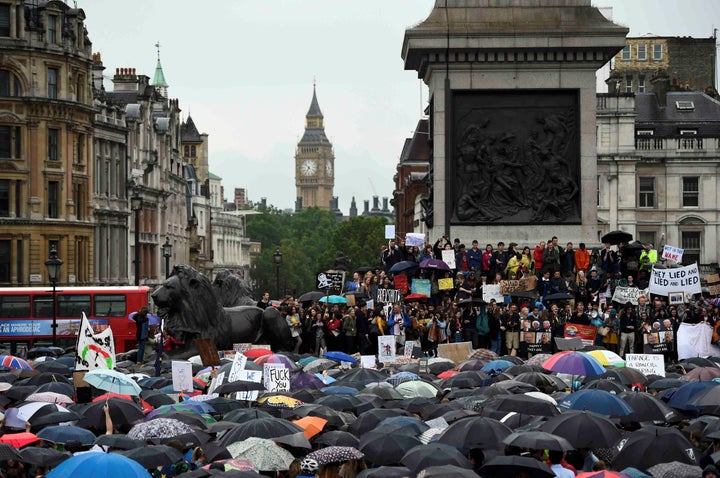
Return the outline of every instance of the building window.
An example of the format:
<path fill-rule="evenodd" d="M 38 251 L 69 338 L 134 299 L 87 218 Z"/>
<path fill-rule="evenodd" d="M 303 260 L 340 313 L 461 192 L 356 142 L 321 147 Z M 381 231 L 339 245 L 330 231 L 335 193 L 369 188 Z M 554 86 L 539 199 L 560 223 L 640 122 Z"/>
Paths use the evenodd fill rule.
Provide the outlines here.
<path fill-rule="evenodd" d="M 627 76 L 625 77 L 626 89 L 625 87 L 626 93 L 632 93 L 633 91 L 632 87 L 633 85 L 633 80 L 632 76 Z"/>
<path fill-rule="evenodd" d="M 0 126 L 0 159 L 21 159 L 21 131 L 19 126 Z"/>
<path fill-rule="evenodd" d="M 75 205 L 76 217 L 77 220 L 85 220 L 84 208 L 86 198 L 85 197 L 85 188 L 84 184 L 80 183 L 74 183 L 73 186 L 73 200 Z"/>
<path fill-rule="evenodd" d="M 50 218 L 59 218 L 59 212 L 58 208 L 59 202 L 59 181 L 48 181 L 47 200 L 47 216 Z"/>
<path fill-rule="evenodd" d="M 0 37 L 10 37 L 11 11 L 9 4 L 0 4 Z"/>
<path fill-rule="evenodd" d="M 17 97 L 22 95 L 22 89 L 18 78 L 8 70 L 0 70 L 0 96 L 5 97 Z"/>
<path fill-rule="evenodd" d="M 637 240 L 644 244 L 652 244 L 656 247 L 659 245 L 655 242 L 656 238 L 656 234 L 655 231 L 638 231 Z"/>
<path fill-rule="evenodd" d="M 0 217 L 9 217 L 11 204 L 10 199 L 10 181 L 6 179 L 0 179 Z"/>
<path fill-rule="evenodd" d="M 78 164 L 85 164 L 85 148 L 86 136 L 83 134 L 78 134 L 76 146 L 76 157 L 75 159 Z"/>
<path fill-rule="evenodd" d="M 11 256 L 11 240 L 0 240 L 0 282 L 6 283 L 10 282 Z"/>
<path fill-rule="evenodd" d="M 58 17 L 55 15 L 48 15 L 48 42 L 53 44 L 57 43 L 57 33 Z"/>
<path fill-rule="evenodd" d="M 638 83 L 638 93 L 644 93 L 645 91 L 646 86 L 645 83 L 645 77 L 643 76 L 639 76 Z"/>
<path fill-rule="evenodd" d="M 638 206 L 644 208 L 651 208 L 655 207 L 655 179 L 652 177 L 639 177 L 639 191 Z"/>
<path fill-rule="evenodd" d="M 637 45 L 637 60 L 642 61 L 648 60 L 647 59 L 647 45 L 642 43 Z"/>
<path fill-rule="evenodd" d="M 58 144 L 59 140 L 59 130 L 54 128 L 48 128 L 48 160 L 52 161 L 56 161 L 59 159 L 58 154 L 59 148 Z"/>
<path fill-rule="evenodd" d="M 196 155 L 196 146 L 192 145 L 194 146 L 191 146 L 191 152 L 190 156 L 193 157 L 197 156 Z"/>
<path fill-rule="evenodd" d="M 683 264 L 700 263 L 700 256 L 701 234 L 699 231 L 681 231 L 681 248 L 684 249 L 683 258 Z"/>
<path fill-rule="evenodd" d="M 58 80 L 59 76 L 57 68 L 48 68 L 47 73 L 47 94 L 48 98 L 57 99 L 58 95 Z"/>
<path fill-rule="evenodd" d="M 626 44 L 622 51 L 621 58 L 623 60 L 630 60 L 631 58 L 631 46 L 628 44 Z"/>
<path fill-rule="evenodd" d="M 185 145 L 184 148 L 184 153 L 185 157 L 189 157 L 189 146 Z"/>
<path fill-rule="evenodd" d="M 659 44 L 653 44 L 653 53 L 652 51 L 653 58 L 651 58 L 655 61 L 661 61 L 663 58 L 663 45 L 658 43 Z"/>
<path fill-rule="evenodd" d="M 682 177 L 683 183 L 682 195 L 683 207 L 699 207 L 699 177 Z"/>

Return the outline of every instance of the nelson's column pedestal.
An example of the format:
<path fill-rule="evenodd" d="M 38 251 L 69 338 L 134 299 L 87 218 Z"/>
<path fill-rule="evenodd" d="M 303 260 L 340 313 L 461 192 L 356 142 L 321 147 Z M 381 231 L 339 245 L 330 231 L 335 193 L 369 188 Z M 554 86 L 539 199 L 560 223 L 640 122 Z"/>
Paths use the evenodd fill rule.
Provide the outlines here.
<path fill-rule="evenodd" d="M 530 245 L 551 237 L 593 243 L 600 242 L 597 234 L 596 107 L 595 72 L 623 47 L 628 30 L 609 21 L 587 0 L 438 0 L 426 21 L 405 31 L 402 55 L 407 70 L 415 70 L 430 90 L 430 197 L 423 203 L 431 241 L 445 233 L 468 240 L 476 238 L 492 242 L 511 239 Z"/>

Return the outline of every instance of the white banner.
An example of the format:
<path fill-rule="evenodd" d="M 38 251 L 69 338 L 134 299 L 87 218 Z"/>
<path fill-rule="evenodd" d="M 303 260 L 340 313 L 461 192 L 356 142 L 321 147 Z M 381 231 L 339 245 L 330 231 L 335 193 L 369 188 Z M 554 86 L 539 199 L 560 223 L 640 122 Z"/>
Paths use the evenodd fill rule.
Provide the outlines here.
<path fill-rule="evenodd" d="M 617 302 L 623 304 L 630 302 L 634 305 L 638 305 L 638 297 L 643 296 L 648 297 L 649 289 L 640 289 L 636 287 L 616 287 L 615 291 L 612 298 L 612 302 Z"/>
<path fill-rule="evenodd" d="M 248 381 L 258 383 L 260 383 L 262 379 L 262 372 L 255 370 L 246 370 L 244 369 L 239 372 L 237 376 L 237 380 Z M 245 392 L 237 392 L 235 395 L 235 399 L 239 400 L 256 401 L 258 397 L 260 391 L 249 391 Z"/>
<path fill-rule="evenodd" d="M 442 261 L 446 263 L 450 268 L 451 269 L 456 269 L 455 255 L 455 251 L 452 249 L 448 250 L 442 250 Z"/>
<path fill-rule="evenodd" d="M 674 293 L 686 293 L 697 294 L 701 293 L 700 275 L 699 274 L 698 265 L 695 263 L 691 265 L 677 268 L 661 269 L 653 266 L 649 288 L 649 292 L 653 294 L 664 296 Z"/>
<path fill-rule="evenodd" d="M 713 329 L 709 324 L 704 323 L 694 324 L 681 323 L 677 333 L 677 348 L 679 360 L 692 357 L 703 357 L 716 356 L 720 355 L 720 347 L 711 344 Z"/>
<path fill-rule="evenodd" d="M 221 372 L 213 379 L 212 379 L 211 383 L 208 389 L 208 393 L 206 394 L 210 395 L 213 394 L 215 389 L 221 385 L 222 385 L 224 380 L 225 374 L 225 372 Z"/>
<path fill-rule="evenodd" d="M 286 368 L 283 364 L 279 364 L 265 363 L 263 369 L 263 383 L 267 391 L 272 392 L 285 392 L 290 391 L 290 370 Z"/>
<path fill-rule="evenodd" d="M 172 382 L 174 391 L 184 391 L 191 392 L 193 391 L 192 370 L 192 363 L 185 361 L 172 361 Z"/>
<path fill-rule="evenodd" d="M 664 245 L 662 254 L 662 258 L 674 261 L 678 263 L 682 261 L 682 257 L 684 252 L 684 249 L 674 247 L 668 245 Z"/>
<path fill-rule="evenodd" d="M 364 368 L 372 369 L 376 369 L 376 356 L 374 355 L 362 355 L 361 358 L 361 367 Z"/>
<path fill-rule="evenodd" d="M 385 239 L 395 239 L 395 225 L 385 225 Z"/>
<path fill-rule="evenodd" d="M 664 356 L 661 354 L 626 354 L 625 358 L 626 362 L 625 366 L 639 370 L 645 375 L 654 374 L 665 377 L 665 369 Z"/>
<path fill-rule="evenodd" d="M 482 289 L 483 297 L 483 301 L 487 303 L 494 299 L 496 303 L 501 304 L 504 302 L 504 298 L 500 291 L 500 284 L 483 284 Z"/>
<path fill-rule="evenodd" d="M 247 362 L 247 357 L 243 354 L 238 352 L 236 354 L 229 372 L 227 383 L 233 382 L 238 380 L 238 375 L 240 371 L 245 369 L 245 366 Z"/>
<path fill-rule="evenodd" d="M 377 289 L 377 302 L 385 304 L 396 304 L 401 302 L 403 295 L 401 290 L 395 289 Z"/>
<path fill-rule="evenodd" d="M 378 336 L 378 361 L 381 363 L 395 363 L 395 339 L 394 335 L 384 335 L 382 336 Z"/>
<path fill-rule="evenodd" d="M 406 246 L 424 247 L 425 243 L 425 234 L 421 233 L 406 233 Z"/>
<path fill-rule="evenodd" d="M 114 369 L 116 362 L 114 340 L 112 330 L 109 326 L 103 331 L 94 335 L 91 323 L 83 311 L 78 335 L 76 351 L 75 371 L 86 371 L 98 369 Z"/>

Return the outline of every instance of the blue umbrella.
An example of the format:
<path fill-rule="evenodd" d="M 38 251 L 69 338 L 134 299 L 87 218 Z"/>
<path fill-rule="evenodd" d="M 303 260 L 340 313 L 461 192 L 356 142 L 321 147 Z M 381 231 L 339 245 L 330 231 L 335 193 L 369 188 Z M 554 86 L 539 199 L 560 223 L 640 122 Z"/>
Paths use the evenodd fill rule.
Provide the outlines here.
<path fill-rule="evenodd" d="M 142 390 L 139 384 L 127 375 L 115 370 L 95 369 L 86 373 L 83 378 L 89 384 L 101 390 L 127 395 L 138 396 Z"/>
<path fill-rule="evenodd" d="M 306 357 L 302 358 L 297 361 L 298 365 L 303 367 L 314 361 L 318 359 L 318 357 L 313 355 Z"/>
<path fill-rule="evenodd" d="M 674 392 L 668 401 L 668 405 L 673 408 L 686 411 L 700 411 L 703 407 L 689 405 L 689 402 L 700 392 L 716 386 L 720 386 L 720 383 L 712 381 L 699 381 L 697 382 L 693 382 L 683 385 Z"/>
<path fill-rule="evenodd" d="M 69 441 L 76 441 L 84 445 L 89 445 L 95 442 L 96 436 L 90 431 L 83 428 L 71 425 L 57 425 L 53 426 L 49 426 L 44 428 L 37 433 L 38 438 L 55 443 L 65 444 Z"/>
<path fill-rule="evenodd" d="M 420 379 L 419 375 L 411 372 L 406 371 L 402 371 L 395 374 L 385 380 L 390 383 L 394 386 L 396 386 L 407 381 L 421 380 Z"/>
<path fill-rule="evenodd" d="M 502 371 L 507 368 L 516 365 L 510 361 L 504 360 L 494 360 L 489 362 L 482 367 L 481 371 L 488 373 L 493 372 Z"/>
<path fill-rule="evenodd" d="M 603 415 L 615 417 L 626 416 L 634 412 L 630 406 L 616 394 L 612 394 L 606 391 L 597 389 L 584 389 L 571 394 L 561 401 L 557 406 L 560 410 L 586 410 Z"/>
<path fill-rule="evenodd" d="M 400 261 L 392 266 L 387 272 L 393 274 L 403 273 L 408 271 L 413 270 L 419 267 L 418 263 L 410 261 Z"/>
<path fill-rule="evenodd" d="M 45 476 L 48 478 L 65 478 L 69 477 L 78 478 L 91 478 L 115 476 L 121 476 L 124 478 L 151 478 L 150 473 L 137 462 L 131 459 L 117 453 L 89 452 L 74 456 L 66 460 L 51 471 Z"/>
<path fill-rule="evenodd" d="M 340 304 L 340 303 L 344 304 L 348 302 L 347 299 L 341 296 L 335 295 L 331 295 L 323 297 L 318 301 L 324 303 L 336 304 Z"/>
<path fill-rule="evenodd" d="M 331 351 L 322 355 L 326 358 L 342 362 L 348 362 L 353 364 L 357 364 L 359 362 L 355 358 L 345 353 L 337 351 Z"/>
<path fill-rule="evenodd" d="M 360 392 L 358 390 L 352 387 L 336 385 L 321 388 L 320 391 L 327 395 L 356 395 Z"/>

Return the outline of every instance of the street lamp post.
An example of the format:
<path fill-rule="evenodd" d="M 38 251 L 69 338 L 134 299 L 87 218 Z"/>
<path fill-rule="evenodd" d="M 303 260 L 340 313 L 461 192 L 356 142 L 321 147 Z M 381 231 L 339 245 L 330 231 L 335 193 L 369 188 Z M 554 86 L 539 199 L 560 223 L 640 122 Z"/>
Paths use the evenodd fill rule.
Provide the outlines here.
<path fill-rule="evenodd" d="M 55 246 L 53 246 L 50 251 L 50 257 L 45 263 L 49 279 L 52 284 L 53 310 L 52 333 L 52 342 L 53 346 L 57 346 L 57 311 L 56 288 L 61 268 L 63 261 L 58 258 Z"/>
<path fill-rule="evenodd" d="M 140 216 L 140 212 L 143 207 L 143 198 L 136 193 L 131 198 L 131 208 L 134 213 L 134 217 L 135 225 L 134 229 L 135 249 L 134 257 L 135 277 L 134 283 L 136 287 L 140 284 L 140 251 L 139 236 Z"/>
<path fill-rule="evenodd" d="M 282 254 L 278 247 L 274 253 L 272 257 L 276 268 L 276 293 L 279 300 L 280 298 L 280 281 L 279 279 L 280 269 L 282 262 Z"/>
<path fill-rule="evenodd" d="M 162 247 L 162 253 L 165 260 L 165 269 L 166 279 L 169 278 L 170 272 L 170 260 L 172 248 L 172 244 L 169 241 L 169 237 L 166 237 L 166 240 Z"/>

